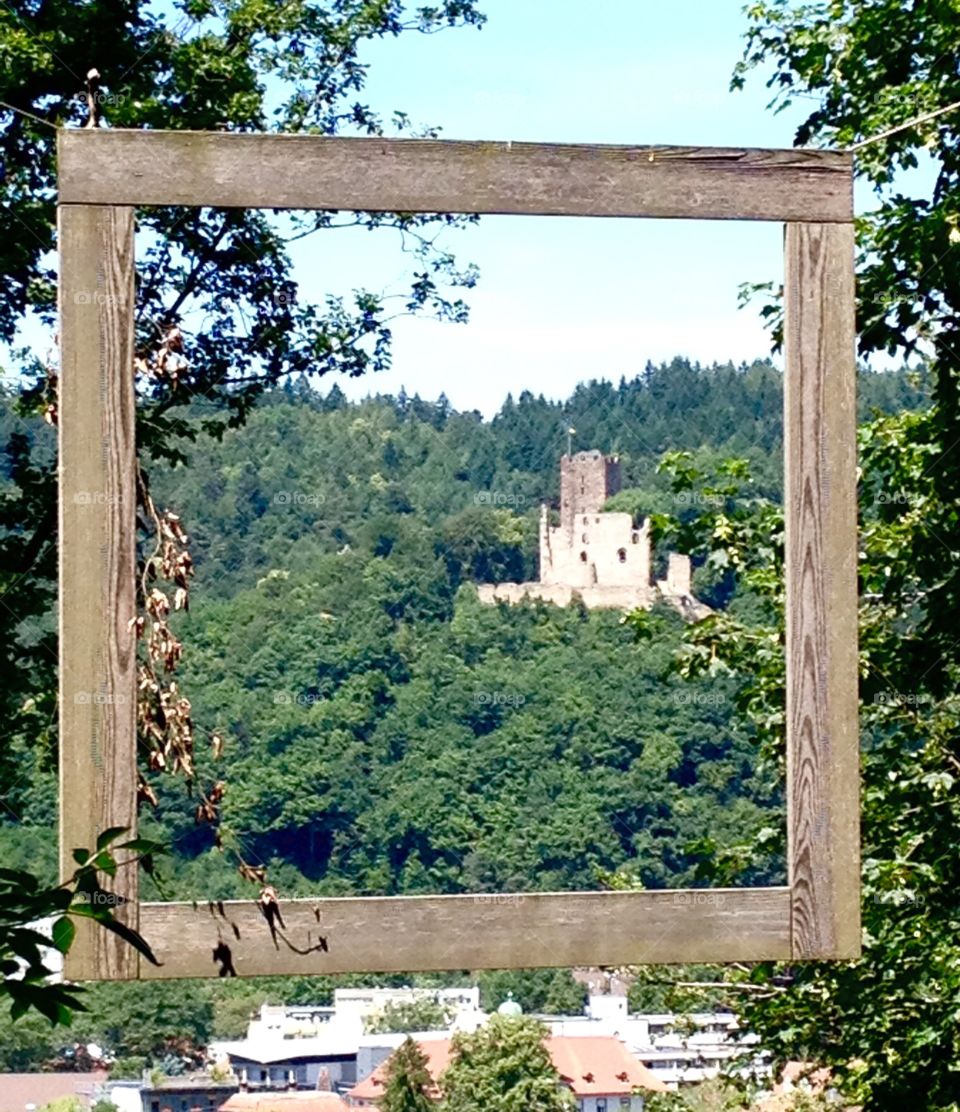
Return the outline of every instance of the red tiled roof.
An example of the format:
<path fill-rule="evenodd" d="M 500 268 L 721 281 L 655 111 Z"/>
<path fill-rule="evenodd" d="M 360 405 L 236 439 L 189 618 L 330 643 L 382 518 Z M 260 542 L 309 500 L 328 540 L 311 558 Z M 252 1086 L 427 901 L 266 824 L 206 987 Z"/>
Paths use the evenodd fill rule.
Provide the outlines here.
<path fill-rule="evenodd" d="M 554 1065 L 563 1080 L 577 1097 L 629 1095 L 638 1087 L 651 1091 L 666 1091 L 666 1086 L 645 1066 L 634 1058 L 620 1040 L 612 1036 L 557 1036 L 546 1039 L 546 1045 Z M 435 1083 L 450 1062 L 451 1040 L 427 1040 L 418 1044 L 428 1059 L 428 1070 Z M 383 1096 L 387 1063 L 383 1063 L 366 1079 L 349 1091 L 350 1099 L 372 1101 Z M 431 1096 L 440 1097 L 435 1086 Z"/>
<path fill-rule="evenodd" d="M 620 1040 L 612 1036 L 560 1036 L 547 1039 L 547 1047 L 555 1067 L 577 1097 L 611 1095 L 629 1095 L 638 1087 L 651 1091 L 666 1091 L 666 1086 L 645 1066 L 634 1057 Z"/>
<path fill-rule="evenodd" d="M 103 1071 L 82 1073 L 0 1073 L 0 1112 L 23 1112 L 26 1105 L 31 1102 L 39 1107 L 60 1097 L 78 1095 L 84 1107 L 89 1107 L 95 1087 L 105 1081 L 107 1074 Z"/>
<path fill-rule="evenodd" d="M 447 1039 L 418 1041 L 418 1045 L 427 1058 L 427 1069 L 434 1082 L 442 1074 L 449 1064 L 451 1053 L 451 1040 Z M 350 1090 L 348 1095 L 355 1100 L 376 1100 L 383 1096 L 386 1077 L 387 1061 L 375 1069 L 373 1073 Z M 439 1091 L 434 1084 L 431 1094 L 434 1098 L 439 1098 Z"/>

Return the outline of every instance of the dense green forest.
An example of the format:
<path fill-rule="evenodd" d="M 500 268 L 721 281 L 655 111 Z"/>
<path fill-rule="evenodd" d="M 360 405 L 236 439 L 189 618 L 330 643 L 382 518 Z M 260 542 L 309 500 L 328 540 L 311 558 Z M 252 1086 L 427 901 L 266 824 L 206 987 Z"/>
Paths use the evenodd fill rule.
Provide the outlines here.
<path fill-rule="evenodd" d="M 403 394 L 348 404 L 337 386 L 319 395 L 301 380 L 269 394 L 242 430 L 180 444 L 190 463 L 152 474 L 154 495 L 181 514 L 198 568 L 190 609 L 177 623 L 186 647 L 180 678 L 201 738 L 217 731 L 226 741 L 218 762 L 200 744 L 198 786 L 223 780 L 222 827 L 226 847 L 261 865 L 282 893 L 395 893 L 597 888 L 622 869 L 648 887 L 695 883 L 699 841 L 708 834 L 720 847 L 781 823 L 779 787 L 772 769 L 757 766 L 752 730 L 735 712 L 733 681 L 665 678 L 683 626 L 670 610 L 658 616 L 655 638 L 638 641 L 620 613 L 541 604 L 481 606 L 473 582 L 535 577 L 538 505 L 557 497 L 558 460 L 573 426 L 576 445 L 621 454 L 625 488 L 610 504 L 637 514 L 697 512 L 680 503 L 656 465 L 664 451 L 683 449 L 705 462 L 737 455 L 751 460 L 754 491 L 776 498 L 780 488 L 780 378 L 772 365 L 699 367 L 678 359 L 618 384 L 590 381 L 563 404 L 525 393 L 506 402 L 492 420 Z M 144 831 L 171 839 L 175 853 L 165 894 L 207 898 L 247 894 L 232 855 L 217 851 L 212 827 L 194 822 L 196 802 L 176 777 L 155 775 L 159 808 L 144 818 Z M 23 778 L 7 788 L 4 835 L 9 861 L 53 869 L 54 776 L 48 748 L 35 745 L 22 751 Z M 895 411 L 924 404 L 923 376 L 902 372 L 862 376 L 861 407 Z M 696 588 L 709 602 L 748 609 L 751 602 L 702 570 Z M 771 856 L 742 877 L 747 884 L 779 882 L 782 861 Z M 205 419 L 198 406 L 187 415 L 188 429 Z"/>

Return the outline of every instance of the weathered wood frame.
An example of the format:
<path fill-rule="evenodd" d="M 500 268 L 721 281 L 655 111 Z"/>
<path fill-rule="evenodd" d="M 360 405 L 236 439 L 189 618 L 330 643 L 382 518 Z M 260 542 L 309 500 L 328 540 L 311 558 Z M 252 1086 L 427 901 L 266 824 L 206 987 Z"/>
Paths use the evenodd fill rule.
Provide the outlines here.
<path fill-rule="evenodd" d="M 835 151 L 583 146 L 111 130 L 59 133 L 60 383 L 60 629 L 61 873 L 72 872 L 71 851 L 110 826 L 137 827 L 134 646 L 135 490 L 133 347 L 134 205 L 165 205 L 774 220 L 785 223 L 785 429 L 788 886 L 772 888 L 284 900 L 283 915 L 298 950 L 272 944 L 257 903 L 138 903 L 136 867 L 121 869 L 112 888 L 129 901 L 119 912 L 145 934 L 164 965 L 154 968 L 118 939 L 94 927 L 80 932 L 65 966 L 72 979 L 211 976 L 218 971 L 211 952 L 224 941 L 239 975 L 690 962 L 854 958 L 860 949 L 856 582 L 854 256 L 851 157 Z"/>

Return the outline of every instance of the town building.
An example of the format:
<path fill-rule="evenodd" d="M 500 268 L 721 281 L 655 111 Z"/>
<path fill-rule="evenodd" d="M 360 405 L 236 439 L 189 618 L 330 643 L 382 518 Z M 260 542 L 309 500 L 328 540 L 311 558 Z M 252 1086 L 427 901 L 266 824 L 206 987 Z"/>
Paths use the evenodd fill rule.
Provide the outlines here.
<path fill-rule="evenodd" d="M 644 1105 L 643 1092 L 664 1092 L 668 1088 L 630 1054 L 622 1042 L 611 1036 L 550 1036 L 545 1044 L 563 1085 L 572 1092 L 579 1112 L 642 1112 Z M 442 1098 L 438 1081 L 451 1060 L 451 1039 L 417 1039 L 427 1061 L 427 1067 L 433 1082 L 429 1096 L 438 1101 Z M 383 1096 L 387 1066 L 385 1062 L 347 1094 L 348 1103 L 354 1108 L 376 1108 Z"/>
<path fill-rule="evenodd" d="M 437 1079 L 447 1064 L 451 1039 L 456 1031 L 473 1031 L 486 1022 L 477 987 L 464 988 L 337 989 L 332 1007 L 263 1005 L 251 1019 L 246 1039 L 214 1042 L 209 1048 L 210 1072 L 155 1081 L 146 1073 L 140 1082 L 103 1080 L 95 1095 L 112 1100 L 124 1112 L 340 1112 L 340 1100 L 352 1108 L 376 1108 L 388 1060 L 408 1035 L 366 1032 L 370 1022 L 389 1006 L 426 1000 L 445 1004 L 451 1022 L 445 1029 L 410 1033 L 430 1053 L 432 1076 Z M 626 983 L 608 977 L 587 981 L 590 991 L 584 1015 L 537 1015 L 549 1031 L 548 1048 L 560 1075 L 584 1112 L 640 1112 L 643 1092 L 675 1090 L 715 1076 L 745 1052 L 748 1060 L 737 1067 L 761 1078 L 770 1075 L 769 1057 L 758 1048 L 756 1037 L 741 1031 L 736 1016 L 729 1012 L 682 1014 L 629 1014 Z M 521 1015 L 519 1004 L 508 998 L 497 1011 L 505 1015 Z"/>
<path fill-rule="evenodd" d="M 140 1095 L 142 1112 L 218 1112 L 229 1097 L 237 1091 L 237 1082 L 231 1079 L 219 1080 L 204 1073 L 179 1077 L 163 1077 L 155 1083 L 148 1079 L 141 1088 Z"/>
<path fill-rule="evenodd" d="M 539 542 L 539 578 L 538 582 L 478 584 L 478 598 L 489 605 L 498 602 L 518 603 L 524 599 L 538 599 L 566 607 L 576 598 L 589 608 L 650 609 L 660 598 L 676 607 L 688 620 L 700 620 L 712 611 L 693 597 L 689 556 L 675 553 L 668 554 L 665 578 L 654 580 L 650 524 L 648 518 L 635 527 L 631 513 L 604 511 L 605 502 L 621 489 L 620 459 L 594 451 L 564 455 L 560 462 L 560 497 L 559 524 L 552 524 L 550 511 L 545 504 L 541 507 Z"/>

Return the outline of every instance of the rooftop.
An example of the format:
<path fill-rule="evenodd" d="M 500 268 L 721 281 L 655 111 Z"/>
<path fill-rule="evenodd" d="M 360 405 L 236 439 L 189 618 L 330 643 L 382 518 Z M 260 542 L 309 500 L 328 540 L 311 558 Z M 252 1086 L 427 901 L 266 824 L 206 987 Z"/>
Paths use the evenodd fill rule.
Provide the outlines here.
<path fill-rule="evenodd" d="M 546 1039 L 546 1045 L 552 1060 L 562 1079 L 577 1097 L 629 1095 L 638 1087 L 650 1091 L 666 1091 L 666 1086 L 646 1067 L 632 1056 L 620 1040 L 611 1036 L 557 1036 Z M 419 1041 L 420 1047 L 427 1058 L 429 1072 L 435 1083 L 450 1062 L 451 1042 L 448 1038 Z M 350 1097 L 359 1100 L 377 1100 L 384 1092 L 387 1063 L 383 1064 L 350 1091 Z M 440 1096 L 435 1085 L 431 1096 Z"/>
<path fill-rule="evenodd" d="M 83 1073 L 0 1073 L 0 1112 L 24 1112 L 25 1107 L 31 1103 L 39 1108 L 55 1099 L 66 1096 L 79 1096 L 84 1109 L 90 1107 L 92 1097 L 97 1087 L 106 1080 L 106 1071 Z"/>

